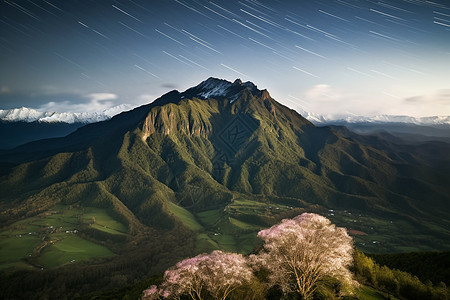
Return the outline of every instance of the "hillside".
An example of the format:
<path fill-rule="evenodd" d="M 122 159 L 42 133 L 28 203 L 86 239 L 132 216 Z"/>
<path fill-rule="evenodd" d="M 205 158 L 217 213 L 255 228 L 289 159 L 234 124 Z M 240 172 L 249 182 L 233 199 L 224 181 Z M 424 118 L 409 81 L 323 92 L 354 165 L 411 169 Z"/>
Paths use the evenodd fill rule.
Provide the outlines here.
<path fill-rule="evenodd" d="M 85 125 L 84 123 L 62 123 L 26 122 L 21 121 L 17 122 L 10 122 L 0 121 L 0 149 L 11 149 L 28 142 L 48 138 L 52 138 L 65 136 L 73 132 L 77 129 Z"/>
<path fill-rule="evenodd" d="M 149 104 L 118 115 L 109 120 L 84 126 L 66 137 L 33 142 L 0 154 L 2 169 L 0 180 L 1 268 L 12 280 L 22 273 L 14 273 L 16 268 L 31 270 L 27 275 L 38 283 L 56 281 L 56 267 L 60 277 L 79 274 L 77 284 L 86 286 L 80 293 L 89 292 L 98 282 L 99 274 L 112 274 L 119 286 L 131 282 L 138 276 L 155 274 L 180 259 L 195 253 L 217 249 L 247 253 L 259 246 L 255 232 L 280 220 L 307 211 L 325 214 L 335 223 L 353 230 L 357 247 L 372 252 L 419 250 L 449 250 L 449 225 L 450 143 L 427 143 L 417 146 L 396 144 L 382 139 L 354 136 L 326 127 L 316 127 L 296 112 L 276 102 L 266 90 L 259 90 L 253 83 L 211 78 L 184 92 L 171 91 Z M 83 242 L 90 251 L 83 256 L 75 255 Z M 45 275 L 36 280 L 34 271 L 42 268 Z M 98 275 L 82 276 L 88 272 Z"/>

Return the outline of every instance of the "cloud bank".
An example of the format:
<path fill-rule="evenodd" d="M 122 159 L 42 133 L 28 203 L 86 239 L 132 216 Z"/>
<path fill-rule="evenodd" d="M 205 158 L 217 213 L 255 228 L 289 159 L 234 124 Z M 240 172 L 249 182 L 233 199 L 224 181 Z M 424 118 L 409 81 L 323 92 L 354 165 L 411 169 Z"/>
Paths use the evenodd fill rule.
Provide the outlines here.
<path fill-rule="evenodd" d="M 69 112 L 99 112 L 104 111 L 118 105 L 116 100 L 119 99 L 118 95 L 111 93 L 91 93 L 81 97 L 87 100 L 81 102 L 65 101 L 58 102 L 52 101 L 42 105 L 37 108 L 41 111 Z"/>
<path fill-rule="evenodd" d="M 354 115 L 371 117 L 382 114 L 397 115 L 407 115 L 415 117 L 440 116 L 450 116 L 450 89 L 445 89 L 439 90 L 425 94 L 412 96 L 400 93 L 394 87 L 387 89 L 374 88 L 366 91 L 365 95 L 361 97 L 361 91 L 348 89 L 339 89 L 327 84 L 317 84 L 297 94 L 288 101 L 292 102 L 295 101 L 302 110 L 334 118 Z"/>

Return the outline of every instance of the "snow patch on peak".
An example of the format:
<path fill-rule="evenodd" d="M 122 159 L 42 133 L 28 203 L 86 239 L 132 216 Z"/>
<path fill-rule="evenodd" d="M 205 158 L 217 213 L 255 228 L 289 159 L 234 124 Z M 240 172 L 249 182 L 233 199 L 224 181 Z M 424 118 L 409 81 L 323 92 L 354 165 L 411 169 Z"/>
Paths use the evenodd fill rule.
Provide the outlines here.
<path fill-rule="evenodd" d="M 251 91 L 257 90 L 257 87 L 252 82 L 248 81 L 244 83 L 239 79 L 236 79 L 233 83 L 226 80 L 211 77 L 209 78 L 190 90 L 194 90 L 197 96 L 205 99 L 213 97 L 227 97 L 230 101 L 232 103 L 238 99 L 244 89 Z"/>
<path fill-rule="evenodd" d="M 243 86 L 250 90 L 253 90 L 257 88 L 257 86 L 251 82 L 249 81 L 245 82 L 240 85 Z"/>
<path fill-rule="evenodd" d="M 239 79 L 236 79 L 233 83 L 233 85 L 241 85 L 242 83 L 241 79 L 237 78 Z"/>
<path fill-rule="evenodd" d="M 215 78 L 211 78 L 203 82 L 198 86 L 197 87 L 201 89 L 201 91 L 198 95 L 205 98 L 209 98 L 215 96 L 226 96 L 227 93 L 229 88 L 233 85 L 232 83 L 224 80 L 214 79 Z"/>

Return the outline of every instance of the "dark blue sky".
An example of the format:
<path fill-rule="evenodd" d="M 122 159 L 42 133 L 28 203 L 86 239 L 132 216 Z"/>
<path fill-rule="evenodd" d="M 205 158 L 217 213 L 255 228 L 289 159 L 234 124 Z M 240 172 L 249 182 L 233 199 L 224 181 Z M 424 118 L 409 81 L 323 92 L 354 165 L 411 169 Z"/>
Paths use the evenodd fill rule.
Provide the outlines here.
<path fill-rule="evenodd" d="M 407 114 L 416 116 L 437 115 L 450 115 L 450 4 L 446 1 L 399 0 L 387 1 L 356 1 L 352 0 L 306 1 L 243 0 L 239 1 L 165 0 L 150 1 L 138 0 L 105 1 L 101 0 L 5 0 L 0 3 L 0 109 L 25 106 L 45 110 L 68 111 L 88 111 L 101 110 L 121 103 L 140 104 L 147 103 L 171 89 L 183 90 L 211 76 L 232 80 L 236 78 L 253 81 L 260 88 L 267 88 L 275 99 L 293 108 L 324 114 Z"/>

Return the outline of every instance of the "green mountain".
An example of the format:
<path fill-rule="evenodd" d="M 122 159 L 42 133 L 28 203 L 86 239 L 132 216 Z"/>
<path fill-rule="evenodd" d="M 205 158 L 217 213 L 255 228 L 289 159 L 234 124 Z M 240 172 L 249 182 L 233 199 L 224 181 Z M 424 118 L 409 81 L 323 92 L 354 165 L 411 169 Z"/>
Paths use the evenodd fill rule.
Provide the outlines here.
<path fill-rule="evenodd" d="M 359 136 L 343 128 L 316 127 L 296 112 L 275 101 L 266 90 L 259 90 L 253 83 L 210 78 L 185 92 L 171 91 L 149 104 L 115 116 L 111 120 L 88 125 L 65 137 L 34 142 L 0 153 L 0 271 L 13 279 L 25 269 L 39 289 L 42 280 L 48 283 L 69 275 L 79 274 L 77 284 L 86 286 L 78 293 L 89 292 L 99 281 L 100 274 L 107 274 L 117 287 L 132 282 L 136 277 L 160 272 L 173 263 L 192 254 L 217 248 L 247 253 L 260 245 L 255 232 L 284 218 L 308 211 L 324 214 L 337 224 L 352 229 L 357 247 L 372 252 L 419 250 L 450 250 L 449 192 L 450 180 L 450 143 L 403 144 L 376 136 Z"/>

